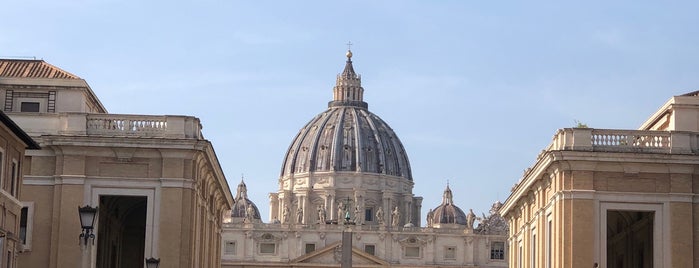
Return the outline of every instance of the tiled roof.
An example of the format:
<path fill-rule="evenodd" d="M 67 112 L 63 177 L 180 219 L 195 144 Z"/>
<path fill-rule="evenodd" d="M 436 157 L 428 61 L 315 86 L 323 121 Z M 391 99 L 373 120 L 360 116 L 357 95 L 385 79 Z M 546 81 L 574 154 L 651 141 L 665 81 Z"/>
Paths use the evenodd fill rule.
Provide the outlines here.
<path fill-rule="evenodd" d="M 80 79 L 79 77 L 50 64 L 49 64 L 42 60 L 29 60 L 7 59 L 0 59 L 0 77 L 32 78 L 46 78 L 69 79 Z"/>

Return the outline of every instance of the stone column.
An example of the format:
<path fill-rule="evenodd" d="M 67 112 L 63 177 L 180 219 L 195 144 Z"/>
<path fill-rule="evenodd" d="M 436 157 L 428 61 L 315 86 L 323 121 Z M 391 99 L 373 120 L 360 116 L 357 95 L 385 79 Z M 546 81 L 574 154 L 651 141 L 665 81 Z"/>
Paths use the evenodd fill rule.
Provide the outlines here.
<path fill-rule="evenodd" d="M 270 201 L 269 202 L 270 211 L 269 212 L 269 221 L 273 223 L 274 219 L 281 220 L 280 218 L 280 214 L 279 197 L 278 193 L 270 193 L 269 196 Z"/>
<path fill-rule="evenodd" d="M 421 226 L 421 216 L 422 199 L 423 201 L 422 197 L 413 197 L 413 202 L 416 213 L 413 216 L 413 220 L 417 227 Z"/>
<path fill-rule="evenodd" d="M 278 219 L 279 219 L 281 223 L 288 224 L 288 222 L 284 222 L 283 220 L 283 216 L 282 214 L 284 210 L 284 207 L 288 204 L 287 199 L 288 198 L 286 194 L 284 193 L 279 193 L 278 198 L 278 209 L 276 214 L 275 214 Z"/>
<path fill-rule="evenodd" d="M 404 201 L 405 215 L 404 222 L 401 224 L 406 224 L 411 223 L 413 222 L 412 213 L 413 213 L 412 206 L 412 197 L 411 195 L 408 195 L 404 196 Z"/>
<path fill-rule="evenodd" d="M 391 198 L 392 194 L 384 191 L 382 194 L 382 198 L 383 204 L 382 204 L 384 212 L 384 226 L 390 225 L 391 219 L 390 215 L 393 209 L 391 206 Z"/>
<path fill-rule="evenodd" d="M 354 199 L 355 199 L 354 205 L 351 209 L 351 213 L 354 213 L 354 211 L 358 206 L 359 208 L 359 219 L 353 219 L 359 224 L 363 223 L 364 219 L 364 213 L 365 208 L 364 203 L 364 195 L 365 195 L 364 191 L 355 191 L 354 195 Z"/>
<path fill-rule="evenodd" d="M 301 222 L 298 222 L 298 218 L 297 216 L 298 214 L 295 214 L 295 219 L 297 224 L 305 224 L 307 221 L 307 217 L 308 213 L 306 209 L 307 209 L 307 205 L 306 205 L 308 197 L 306 193 L 302 194 L 297 194 L 297 203 L 298 201 L 297 213 L 298 213 L 298 209 L 301 208 L 303 213 L 302 216 Z"/>
<path fill-rule="evenodd" d="M 336 214 L 335 202 L 335 198 L 334 193 L 332 194 L 328 194 L 327 201 L 328 206 L 326 207 L 326 211 L 328 214 L 328 219 L 330 219 L 331 220 L 336 218 L 335 214 Z"/>

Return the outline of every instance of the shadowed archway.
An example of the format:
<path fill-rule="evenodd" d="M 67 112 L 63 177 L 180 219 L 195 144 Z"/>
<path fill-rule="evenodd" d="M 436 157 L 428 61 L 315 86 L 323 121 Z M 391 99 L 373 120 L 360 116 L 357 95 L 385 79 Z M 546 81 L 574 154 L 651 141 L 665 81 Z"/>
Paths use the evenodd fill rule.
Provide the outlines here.
<path fill-rule="evenodd" d="M 144 259 L 146 212 L 147 198 L 144 196 L 100 196 L 99 216 L 97 235 L 97 268 L 124 268 L 143 267 Z"/>

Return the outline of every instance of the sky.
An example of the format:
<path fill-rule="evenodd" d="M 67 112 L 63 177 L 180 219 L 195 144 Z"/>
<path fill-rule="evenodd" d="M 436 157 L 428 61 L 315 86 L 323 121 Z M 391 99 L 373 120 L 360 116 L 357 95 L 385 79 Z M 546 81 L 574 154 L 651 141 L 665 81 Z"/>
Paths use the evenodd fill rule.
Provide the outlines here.
<path fill-rule="evenodd" d="M 5 1 L 0 29 L 0 57 L 37 57 L 85 79 L 111 114 L 193 115 L 201 119 L 204 135 L 213 145 L 232 191 L 244 176 L 250 196 L 268 222 L 268 193 L 276 191 L 284 153 L 301 127 L 328 106 L 337 74 L 344 68 L 346 45 L 351 40 L 355 70 L 361 74 L 369 109 L 388 123 L 402 141 L 410 159 L 415 185 L 413 194 L 423 197 L 423 219 L 428 209 L 438 206 L 447 181 L 454 192 L 454 202 L 464 210 L 471 208 L 478 214 L 486 213 L 495 200 L 505 201 L 510 190 L 559 128 L 574 127 L 576 120 L 594 128 L 635 129 L 670 97 L 699 89 L 699 1 L 581 1 L 575 4 L 558 1 L 186 1 L 79 0 L 47 1 Z"/>

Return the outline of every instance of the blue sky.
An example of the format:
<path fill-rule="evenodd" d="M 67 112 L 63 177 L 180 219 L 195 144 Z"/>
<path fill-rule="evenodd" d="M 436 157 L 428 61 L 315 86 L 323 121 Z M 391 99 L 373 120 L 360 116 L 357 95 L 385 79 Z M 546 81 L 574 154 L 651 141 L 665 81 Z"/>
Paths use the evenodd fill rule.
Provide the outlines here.
<path fill-rule="evenodd" d="M 28 0 L 3 3 L 3 22 L 0 26 L 0 56 L 35 56 L 86 79 L 110 113 L 195 115 L 202 120 L 205 137 L 212 141 L 231 188 L 236 186 L 244 172 L 250 195 L 267 220 L 269 192 L 276 191 L 282 158 L 297 131 L 310 119 L 327 108 L 336 76 L 344 66 L 346 43 L 352 41 L 355 69 L 362 77 L 369 109 L 389 123 L 401 139 L 409 155 L 415 181 L 414 194 L 423 197 L 423 218 L 428 209 L 439 205 L 447 179 L 454 190 L 455 203 L 462 208 L 486 213 L 492 201 L 506 199 L 510 189 L 559 128 L 572 127 L 575 119 L 595 128 L 636 128 L 670 97 L 699 89 L 699 26 L 697 1 L 584 1 L 577 3 L 534 1 L 518 2 L 482 1 L 169 1 L 86 0 L 36 1 Z"/>

